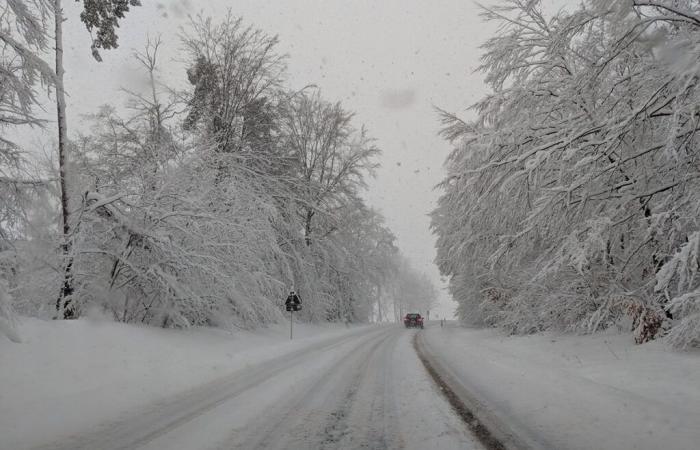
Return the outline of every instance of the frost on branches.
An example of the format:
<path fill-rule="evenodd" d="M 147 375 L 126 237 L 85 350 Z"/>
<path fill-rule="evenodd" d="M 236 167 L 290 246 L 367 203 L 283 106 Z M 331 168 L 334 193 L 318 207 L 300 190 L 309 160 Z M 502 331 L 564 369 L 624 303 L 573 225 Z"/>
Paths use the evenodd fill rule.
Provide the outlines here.
<path fill-rule="evenodd" d="M 443 112 L 443 136 L 456 145 L 447 162 L 448 175 L 441 186 L 444 191 L 433 215 L 433 227 L 438 237 L 438 262 L 442 273 L 450 277 L 450 289 L 458 302 L 461 319 L 505 328 L 517 334 L 550 329 L 594 332 L 617 324 L 631 327 L 638 343 L 664 335 L 676 347 L 700 346 L 700 283 L 699 270 L 700 190 L 700 141 L 697 134 L 700 121 L 700 5 L 693 1 L 584 1 L 580 6 L 550 15 L 545 14 L 540 1 L 510 0 L 483 12 L 484 18 L 500 23 L 499 32 L 484 44 L 481 68 L 493 92 L 471 107 L 476 118 L 468 122 Z"/>

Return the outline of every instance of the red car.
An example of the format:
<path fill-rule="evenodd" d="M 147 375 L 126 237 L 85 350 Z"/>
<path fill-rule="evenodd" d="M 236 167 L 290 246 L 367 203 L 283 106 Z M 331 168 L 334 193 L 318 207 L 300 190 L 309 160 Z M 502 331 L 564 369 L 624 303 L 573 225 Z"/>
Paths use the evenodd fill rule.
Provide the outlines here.
<path fill-rule="evenodd" d="M 420 314 L 416 313 L 408 313 L 404 318 L 404 325 L 408 328 L 414 327 L 423 329 L 423 319 Z"/>

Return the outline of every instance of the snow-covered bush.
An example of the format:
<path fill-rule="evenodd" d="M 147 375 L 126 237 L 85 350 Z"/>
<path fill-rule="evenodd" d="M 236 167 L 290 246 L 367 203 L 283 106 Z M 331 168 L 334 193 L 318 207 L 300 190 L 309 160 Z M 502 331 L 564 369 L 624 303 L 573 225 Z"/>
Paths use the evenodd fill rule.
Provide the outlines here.
<path fill-rule="evenodd" d="M 666 263 L 657 274 L 656 279 L 655 291 L 659 292 L 667 300 L 666 309 L 678 323 L 669 331 L 669 340 L 675 345 L 679 347 L 700 346 L 700 231 L 695 231 L 687 238 L 687 242 L 683 243 L 678 250 Z"/>

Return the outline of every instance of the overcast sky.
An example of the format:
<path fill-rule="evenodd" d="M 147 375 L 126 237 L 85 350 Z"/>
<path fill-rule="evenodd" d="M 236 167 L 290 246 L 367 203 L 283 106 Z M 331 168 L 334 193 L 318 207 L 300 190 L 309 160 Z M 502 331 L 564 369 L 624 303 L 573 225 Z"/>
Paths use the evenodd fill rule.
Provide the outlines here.
<path fill-rule="evenodd" d="M 356 122 L 365 124 L 383 152 L 377 178 L 372 180 L 366 198 L 371 205 L 381 211 L 398 238 L 399 246 L 417 268 L 426 272 L 442 288 L 438 271 L 434 263 L 434 238 L 430 232 L 428 213 L 433 209 L 438 193 L 433 188 L 443 177 L 442 164 L 450 147 L 436 136 L 439 126 L 433 105 L 452 111 L 463 111 L 486 92 L 481 75 L 473 73 L 479 62 L 479 47 L 493 31 L 493 26 L 482 23 L 475 4 L 467 0 L 210 0 L 142 0 L 143 6 L 133 9 L 121 24 L 119 35 L 120 49 L 102 53 L 104 63 L 95 63 L 90 54 L 90 37 L 78 19 L 80 4 L 66 0 L 64 6 L 67 20 L 65 27 L 66 88 L 69 95 L 69 127 L 74 131 L 80 127 L 80 115 L 92 112 L 102 103 L 123 104 L 123 95 L 118 91 L 121 86 L 133 88 L 146 81 L 137 69 L 131 57 L 134 50 L 142 48 L 148 35 L 162 35 L 164 43 L 161 79 L 170 84 L 184 84 L 185 72 L 175 59 L 180 46 L 177 34 L 180 26 L 186 26 L 189 14 L 200 13 L 218 18 L 229 10 L 257 27 L 280 38 L 280 51 L 289 55 L 288 87 L 295 89 L 315 83 L 328 100 L 341 100 L 347 108 L 356 112 Z M 442 317 L 454 307 L 443 290 L 438 314 Z"/>

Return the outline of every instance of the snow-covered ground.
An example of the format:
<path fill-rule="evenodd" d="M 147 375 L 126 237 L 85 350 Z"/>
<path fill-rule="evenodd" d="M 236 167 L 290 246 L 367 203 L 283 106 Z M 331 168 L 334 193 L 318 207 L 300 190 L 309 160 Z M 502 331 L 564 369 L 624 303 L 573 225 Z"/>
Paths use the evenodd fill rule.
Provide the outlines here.
<path fill-rule="evenodd" d="M 295 341 L 289 342 L 289 329 L 285 324 L 254 332 L 228 332 L 210 329 L 170 330 L 90 320 L 64 321 L 45 321 L 34 319 L 23 319 L 20 327 L 23 343 L 15 344 L 0 336 L 0 450 L 30 448 L 74 433 L 115 418 L 123 414 L 247 367 L 338 337 L 366 332 L 366 328 L 322 326 L 295 324 Z"/>
<path fill-rule="evenodd" d="M 347 327 L 296 325 L 294 341 L 290 342 L 285 324 L 256 332 L 228 332 L 210 329 L 168 330 L 88 320 L 56 321 L 22 320 L 22 344 L 0 339 L 0 449 L 17 450 L 36 448 L 66 449 L 313 448 L 411 448 L 478 449 L 478 444 L 427 375 L 411 345 L 415 331 L 398 326 Z M 434 321 L 419 335 L 430 355 L 446 367 L 488 417 L 500 421 L 506 432 L 515 434 L 534 447 L 560 450 L 695 449 L 700 441 L 700 353 L 673 353 L 657 342 L 637 347 L 628 335 L 560 336 L 551 334 L 510 338 L 491 330 L 462 329 L 450 323 L 444 330 Z"/>
<path fill-rule="evenodd" d="M 86 320 L 49 322 L 26 318 L 22 326 L 23 344 L 0 340 L 0 449 L 107 450 L 126 449 L 171 450 L 210 449 L 271 449 L 382 448 L 463 450 L 482 448 L 431 381 L 410 344 L 416 331 L 398 325 L 343 327 L 298 325 L 295 329 L 295 340 L 289 343 L 286 325 L 252 333 L 207 330 L 168 330 Z"/>
<path fill-rule="evenodd" d="M 427 327 L 425 336 L 428 349 L 455 374 L 462 384 L 491 415 L 506 423 L 508 428 L 531 443 L 549 449 L 613 450 L 642 449 L 686 450 L 700 448 L 700 352 L 680 353 L 669 351 L 659 341 L 639 346 L 633 344 L 630 335 L 606 334 L 590 336 L 561 336 L 548 334 L 520 337 L 506 337 L 494 330 L 463 329 L 451 324 L 443 329 L 435 326 Z"/>

